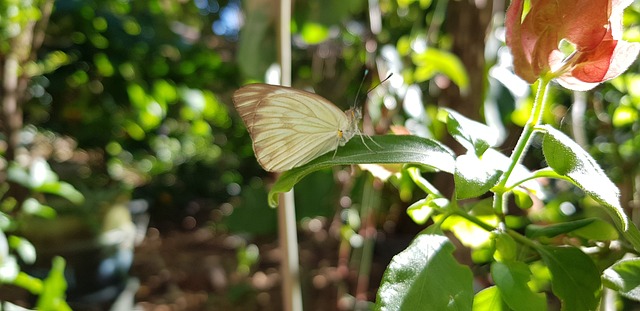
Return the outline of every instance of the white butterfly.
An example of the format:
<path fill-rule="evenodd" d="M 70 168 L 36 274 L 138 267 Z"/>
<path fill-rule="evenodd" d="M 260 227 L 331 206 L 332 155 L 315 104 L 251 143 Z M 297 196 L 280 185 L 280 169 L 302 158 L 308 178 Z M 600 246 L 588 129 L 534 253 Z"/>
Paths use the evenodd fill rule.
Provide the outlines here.
<path fill-rule="evenodd" d="M 359 132 L 358 124 L 361 114 L 359 109 L 353 108 L 344 112 L 327 100 L 316 94 L 292 88 L 265 84 L 251 84 L 238 89 L 233 96 L 234 105 L 242 118 L 252 139 L 254 152 L 259 164 L 266 170 L 272 172 L 282 172 L 305 164 L 325 153 L 332 151 L 343 145 Z"/>

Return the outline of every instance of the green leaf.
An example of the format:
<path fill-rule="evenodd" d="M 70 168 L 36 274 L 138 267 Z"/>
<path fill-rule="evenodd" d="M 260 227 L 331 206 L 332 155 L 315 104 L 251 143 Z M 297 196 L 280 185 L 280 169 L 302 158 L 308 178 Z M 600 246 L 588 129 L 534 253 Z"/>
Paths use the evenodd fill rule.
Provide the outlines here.
<path fill-rule="evenodd" d="M 522 209 L 527 209 L 533 206 L 533 201 L 531 197 L 529 192 L 525 189 L 518 188 L 514 188 L 513 191 L 515 202 L 518 207 Z"/>
<path fill-rule="evenodd" d="M 551 273 L 552 292 L 562 301 L 562 310 L 567 311 L 580 311 L 597 310 L 601 293 L 601 282 L 598 270 L 591 258 L 578 249 L 573 247 L 562 247 L 543 246 L 536 248 Z"/>
<path fill-rule="evenodd" d="M 17 276 L 13 282 L 13 285 L 20 287 L 28 291 L 34 295 L 39 295 L 42 291 L 43 283 L 41 279 L 36 278 L 29 275 L 24 272 L 19 272 Z"/>
<path fill-rule="evenodd" d="M 43 286 L 42 291 L 36 305 L 36 310 L 51 311 L 55 310 L 64 311 L 71 311 L 71 308 L 67 304 L 65 300 L 65 294 L 67 287 L 67 283 L 64 276 L 65 264 L 66 266 L 65 260 L 61 257 L 55 257 L 52 263 L 52 267 L 47 277 L 43 282 Z"/>
<path fill-rule="evenodd" d="M 305 176 L 312 172 L 337 165 L 346 165 L 372 163 L 386 164 L 393 163 L 405 164 L 409 163 L 422 165 L 443 171 L 451 173 L 455 170 L 455 160 L 453 152 L 445 146 L 434 140 L 408 135 L 387 135 L 383 136 L 374 136 L 370 138 L 376 142 L 378 146 L 370 142 L 366 145 L 356 137 L 352 139 L 344 146 L 339 148 L 334 156 L 332 151 L 300 167 L 294 168 L 282 174 L 270 190 L 269 195 L 269 205 L 273 207 L 277 205 L 278 194 L 288 191 Z M 371 146 L 371 151 L 367 146 Z"/>
<path fill-rule="evenodd" d="M 603 280 L 607 286 L 619 292 L 622 296 L 636 301 L 640 301 L 640 258 L 632 258 L 630 259 L 625 259 L 617 262 L 603 272 Z"/>
<path fill-rule="evenodd" d="M 574 235 L 591 240 L 600 241 L 607 241 L 618 240 L 619 236 L 618 232 L 615 227 L 608 222 L 600 219 L 595 219 L 595 221 L 586 226 L 585 226 L 574 231 L 570 234 Z"/>
<path fill-rule="evenodd" d="M 470 310 L 472 306 L 473 292 L 472 283 L 474 279 L 469 268 L 458 263 L 452 255 L 454 248 L 453 244 L 445 236 L 426 232 L 430 227 L 416 237 L 409 247 L 393 258 L 384 274 L 377 298 L 376 310 Z"/>
<path fill-rule="evenodd" d="M 28 264 L 33 264 L 36 259 L 36 250 L 34 246 L 27 239 L 13 235 L 9 237 L 9 244 L 11 248 L 16 250 L 18 254 L 23 261 Z"/>
<path fill-rule="evenodd" d="M 538 225 L 532 224 L 527 226 L 525 231 L 525 235 L 530 238 L 546 237 L 551 238 L 559 235 L 568 233 L 586 226 L 596 221 L 596 218 L 587 218 L 589 219 L 584 219 L 545 226 Z"/>
<path fill-rule="evenodd" d="M 628 106 L 622 105 L 616 108 L 613 114 L 612 119 L 612 124 L 616 127 L 624 127 L 632 124 L 636 122 L 638 118 L 638 112 L 636 108 Z"/>
<path fill-rule="evenodd" d="M 592 157 L 575 142 L 563 133 L 556 129 L 548 125 L 541 126 L 546 132 L 543 142 L 543 151 L 546 161 L 553 170 L 559 174 L 569 177 L 573 182 L 577 186 L 599 203 L 604 206 L 620 230 L 624 232 L 628 231 L 630 225 L 627 217 L 619 202 L 619 190 L 611 181 Z"/>
<path fill-rule="evenodd" d="M 468 75 L 463 64 L 457 56 L 446 51 L 432 48 L 428 48 L 424 52 L 413 55 L 412 59 L 417 68 L 414 74 L 416 82 L 422 82 L 431 79 L 436 73 L 441 73 L 450 78 L 455 83 L 456 83 L 463 93 L 467 91 L 469 83 Z"/>
<path fill-rule="evenodd" d="M 503 232 L 500 232 L 495 234 L 495 246 L 496 252 L 493 254 L 497 261 L 501 261 L 501 262 L 514 260 L 516 257 L 517 249 L 517 245 L 514 239 L 509 235 Z"/>
<path fill-rule="evenodd" d="M 29 174 L 26 170 L 15 163 L 11 163 L 8 168 L 7 171 L 7 179 L 23 186 L 30 188 L 30 178 Z"/>
<path fill-rule="evenodd" d="M 461 216 L 455 215 L 447 216 L 445 221 L 440 225 L 444 230 L 448 230 L 452 232 L 464 246 L 474 249 L 484 247 L 493 242 L 493 233 L 473 222 Z M 498 225 L 499 219 L 496 215 L 479 215 L 475 217 L 489 226 L 494 227 Z M 431 216 L 438 221 L 446 215 L 442 215 Z"/>
<path fill-rule="evenodd" d="M 8 255 L 9 257 L 9 243 L 7 238 L 3 230 L 0 230 L 0 264 Z"/>
<path fill-rule="evenodd" d="M 493 286 L 486 288 L 476 294 L 474 298 L 472 311 L 506 311 L 510 310 L 508 306 L 504 302 L 500 293 L 500 292 L 496 286 Z"/>
<path fill-rule="evenodd" d="M 36 191 L 45 193 L 54 194 L 62 197 L 70 201 L 75 204 L 82 204 L 84 201 L 84 196 L 70 184 L 62 181 L 58 181 L 56 182 L 52 182 L 46 183 L 34 189 Z"/>
<path fill-rule="evenodd" d="M 439 198 L 432 195 L 428 195 L 427 198 L 419 200 L 414 203 L 407 208 L 407 213 L 412 219 L 416 223 L 420 225 L 425 224 L 433 213 L 434 209 L 441 209 L 446 207 L 450 202 L 445 198 Z"/>
<path fill-rule="evenodd" d="M 515 311 L 525 310 L 538 311 L 547 310 L 546 299 L 543 293 L 535 293 L 529 288 L 528 284 L 531 273 L 528 266 L 524 263 L 516 261 L 507 261 L 503 262 L 494 262 L 491 266 L 491 275 L 500 292 L 500 295 L 508 306 Z"/>
<path fill-rule="evenodd" d="M 15 257 L 9 253 L 9 242 L 6 237 L 3 231 L 0 231 L 0 284 L 12 282 L 18 275 L 20 269 L 18 265 Z"/>
<path fill-rule="evenodd" d="M 18 275 L 20 271 L 20 267 L 18 265 L 16 258 L 10 255 L 0 259 L 0 284 L 5 283 L 10 283 L 14 281 Z"/>
<path fill-rule="evenodd" d="M 28 198 L 23 202 L 22 207 L 22 211 L 27 214 L 40 216 L 44 218 L 51 219 L 57 215 L 56 210 L 49 206 L 42 204 L 34 198 Z"/>
<path fill-rule="evenodd" d="M 479 196 L 490 190 L 498 181 L 502 173 L 501 171 L 496 170 L 492 163 L 478 158 L 473 154 L 460 155 L 456 160 L 456 168 L 454 177 L 456 197 L 459 199 L 465 199 Z"/>
<path fill-rule="evenodd" d="M 413 221 L 417 224 L 422 225 L 426 223 L 432 214 L 433 210 L 429 205 L 428 199 L 422 199 L 417 201 L 411 205 L 407 209 L 407 213 Z"/>
<path fill-rule="evenodd" d="M 308 44 L 312 45 L 321 43 L 329 37 L 329 29 L 321 24 L 311 22 L 307 22 L 302 26 L 301 33 L 301 38 Z"/>
<path fill-rule="evenodd" d="M 469 151 L 473 150 L 477 157 L 481 157 L 487 149 L 496 145 L 498 140 L 498 133 L 488 126 L 479 122 L 470 119 L 450 109 L 445 108 L 441 108 L 441 110 L 447 113 L 446 123 L 448 131 L 453 137 Z"/>

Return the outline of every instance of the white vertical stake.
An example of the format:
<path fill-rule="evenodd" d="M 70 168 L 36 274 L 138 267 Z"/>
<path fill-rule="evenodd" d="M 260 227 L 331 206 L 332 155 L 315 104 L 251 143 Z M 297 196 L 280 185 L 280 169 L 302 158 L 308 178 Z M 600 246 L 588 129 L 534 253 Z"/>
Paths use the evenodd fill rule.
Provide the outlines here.
<path fill-rule="evenodd" d="M 299 277 L 299 261 L 296 218 L 295 212 L 294 194 L 292 190 L 280 196 L 280 203 L 278 209 L 278 220 L 279 244 L 282 255 L 281 263 L 282 285 L 283 311 L 302 311 L 302 299 L 300 282 Z M 279 61 L 281 68 L 281 85 L 286 86 L 291 86 L 291 32 L 290 28 L 291 16 L 291 4 L 290 0 L 280 0 L 279 32 Z"/>

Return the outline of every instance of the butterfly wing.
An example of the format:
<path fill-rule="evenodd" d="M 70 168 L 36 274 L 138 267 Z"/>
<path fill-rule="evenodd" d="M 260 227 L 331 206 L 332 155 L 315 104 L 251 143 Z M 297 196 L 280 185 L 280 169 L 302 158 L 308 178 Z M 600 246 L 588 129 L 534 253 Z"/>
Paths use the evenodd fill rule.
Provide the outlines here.
<path fill-rule="evenodd" d="M 252 138 L 254 152 L 258 161 L 267 171 L 280 172 L 305 164 L 323 154 L 336 149 L 341 141 L 343 132 L 351 128 L 350 120 L 339 108 L 320 96 L 313 93 L 286 87 L 263 84 L 251 84 L 241 88 L 235 92 L 233 98 L 234 104 L 245 124 Z"/>

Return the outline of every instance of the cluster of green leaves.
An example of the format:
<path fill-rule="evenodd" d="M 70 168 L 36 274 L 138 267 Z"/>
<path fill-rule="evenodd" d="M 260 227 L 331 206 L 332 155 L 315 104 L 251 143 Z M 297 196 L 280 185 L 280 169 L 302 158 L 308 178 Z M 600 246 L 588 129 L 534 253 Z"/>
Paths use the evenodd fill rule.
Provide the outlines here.
<path fill-rule="evenodd" d="M 17 233 L 21 225 L 21 220 L 25 217 L 35 217 L 51 219 L 56 217 L 56 210 L 43 203 L 43 195 L 46 194 L 58 196 L 66 199 L 75 204 L 81 204 L 84 200 L 84 196 L 68 183 L 59 180 L 57 176 L 43 159 L 36 159 L 28 169 L 22 167 L 15 163 L 11 163 L 7 171 L 7 178 L 9 182 L 17 184 L 29 190 L 29 196 L 21 202 L 9 195 L 9 183 L 2 183 L 0 191 L 0 284 L 9 284 L 23 288 L 38 298 L 35 306 L 36 310 L 72 310 L 65 301 L 67 285 L 64 275 L 65 267 L 65 260 L 60 257 L 54 258 L 50 272 L 44 280 L 33 277 L 21 270 L 18 257 L 22 263 L 31 264 L 36 262 L 36 249 L 28 240 L 22 237 Z M 6 301 L 0 308 L 4 307 L 9 308 L 12 304 Z"/>
<path fill-rule="evenodd" d="M 51 58 L 67 60 L 57 69 L 35 79 L 31 89 L 34 96 L 25 108 L 28 113 L 27 122 L 76 139 L 80 149 L 97 150 L 106 155 L 105 162 L 91 167 L 93 177 L 102 174 L 108 176 L 107 180 L 118 180 L 133 186 L 139 186 L 151 182 L 151 177 L 166 174 L 175 174 L 181 165 L 192 165 L 199 162 L 212 166 L 229 154 L 224 145 L 229 142 L 233 143 L 234 136 L 225 134 L 233 126 L 226 107 L 219 99 L 219 93 L 235 86 L 235 65 L 223 60 L 222 53 L 228 53 L 233 45 L 211 34 L 211 22 L 220 17 L 218 13 L 204 12 L 194 5 L 181 6 L 176 3 L 164 3 L 157 1 L 144 1 L 133 3 L 113 1 L 58 1 L 51 17 L 47 33 L 48 38 L 40 53 L 46 60 Z M 215 40 L 218 48 L 212 50 L 209 46 Z"/>
<path fill-rule="evenodd" d="M 562 302 L 564 310 L 595 310 L 599 304 L 603 284 L 617 290 L 623 295 L 638 300 L 629 284 L 638 276 L 628 270 L 640 263 L 635 260 L 623 260 L 604 271 L 596 265 L 596 259 L 575 246 L 562 243 L 562 237 L 571 237 L 590 246 L 595 246 L 594 241 L 607 241 L 618 238 L 615 228 L 607 219 L 587 218 L 550 225 L 533 224 L 525 216 L 511 216 L 505 219 L 491 208 L 491 202 L 485 200 L 472 204 L 463 204 L 462 199 L 474 198 L 494 189 L 510 161 L 508 157 L 491 148 L 495 138 L 488 127 L 448 110 L 442 110 L 449 133 L 467 148 L 468 153 L 458 156 L 437 141 L 411 136 L 373 136 L 373 140 L 382 147 L 370 151 L 358 138 L 350 141 L 334 155 L 323 156 L 304 166 L 285 172 L 273 187 L 269 197 L 272 204 L 276 203 L 278 193 L 289 190 L 295 183 L 312 171 L 339 164 L 390 163 L 411 164 L 405 170 L 422 189 L 427 189 L 427 197 L 408 208 L 417 221 L 423 222 L 430 216 L 436 222 L 415 238 L 414 242 L 393 260 L 387 269 L 378 296 L 378 307 L 384 310 L 396 310 L 427 305 L 434 310 L 456 308 L 482 310 L 520 309 L 543 310 L 547 308 L 546 298 L 541 292 L 550 289 Z M 522 192 L 516 196 L 531 195 L 540 189 L 526 185 L 531 179 L 543 177 L 568 181 L 581 189 L 608 211 L 613 221 L 635 249 L 640 245 L 638 231 L 620 207 L 617 190 L 590 155 L 564 134 L 549 126 L 538 126 L 535 131 L 544 135 L 542 149 L 549 166 L 531 173 L 522 166 L 506 185 L 509 191 Z M 450 231 L 475 253 L 473 259 L 490 267 L 490 276 L 496 284 L 474 295 L 472 290 L 473 274 L 468 266 L 460 265 L 452 255 L 454 246 L 442 230 Z M 441 196 L 418 172 L 429 168 L 453 174 L 455 182 L 455 196 L 450 200 Z M 532 206 L 532 199 L 515 200 L 525 212 Z M 609 250 L 600 250 L 613 253 L 620 259 L 624 252 Z"/>

